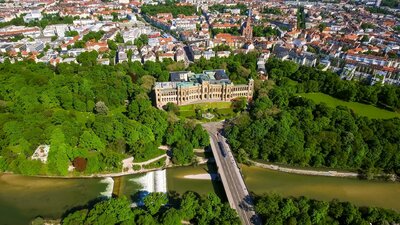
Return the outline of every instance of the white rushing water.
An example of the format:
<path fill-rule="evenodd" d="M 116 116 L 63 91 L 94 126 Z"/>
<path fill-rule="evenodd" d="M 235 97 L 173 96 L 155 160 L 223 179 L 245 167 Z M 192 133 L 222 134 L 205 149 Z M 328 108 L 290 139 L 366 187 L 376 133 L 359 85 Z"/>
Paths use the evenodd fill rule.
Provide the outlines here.
<path fill-rule="evenodd" d="M 167 191 L 167 185 L 166 174 L 166 170 L 162 170 L 158 171 L 155 171 L 155 177 L 154 181 L 155 185 L 155 192 L 159 192 L 166 193 Z"/>
<path fill-rule="evenodd" d="M 105 191 L 104 191 L 100 193 L 101 195 L 102 196 L 107 198 L 111 198 L 112 196 L 114 185 L 114 181 L 111 177 L 107 177 L 103 179 L 99 182 L 104 183 L 108 184 L 107 185 Z"/>
<path fill-rule="evenodd" d="M 134 178 L 129 180 L 129 181 L 137 183 L 139 183 L 141 187 L 139 191 L 140 191 L 138 202 L 138 206 L 143 204 L 143 198 L 149 194 L 150 193 L 155 192 L 159 192 L 166 193 L 167 191 L 167 187 L 166 170 L 160 170 L 158 171 L 153 171 L 149 172 L 142 176 L 138 178 Z"/>
<path fill-rule="evenodd" d="M 165 193 L 167 192 L 166 171 L 167 170 L 159 170 L 157 171 L 153 171 L 149 172 L 142 176 L 138 178 L 134 178 L 129 180 L 131 181 L 139 183 L 141 187 L 140 191 L 149 192 L 147 193 L 156 192 L 161 192 Z"/>

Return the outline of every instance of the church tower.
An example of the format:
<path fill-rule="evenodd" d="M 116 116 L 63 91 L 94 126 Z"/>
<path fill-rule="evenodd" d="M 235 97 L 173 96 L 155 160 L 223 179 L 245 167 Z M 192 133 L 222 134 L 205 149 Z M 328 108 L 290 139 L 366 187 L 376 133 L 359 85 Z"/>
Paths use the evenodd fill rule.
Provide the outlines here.
<path fill-rule="evenodd" d="M 249 9 L 248 14 L 248 15 L 247 19 L 242 28 L 242 36 L 244 36 L 247 41 L 252 40 L 253 34 L 252 35 L 253 31 L 251 24 L 251 9 Z"/>

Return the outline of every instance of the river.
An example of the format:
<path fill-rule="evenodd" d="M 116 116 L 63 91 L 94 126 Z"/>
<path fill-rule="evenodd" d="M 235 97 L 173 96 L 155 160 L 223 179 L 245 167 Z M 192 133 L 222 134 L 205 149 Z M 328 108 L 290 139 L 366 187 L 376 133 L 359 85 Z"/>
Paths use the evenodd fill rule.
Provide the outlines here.
<path fill-rule="evenodd" d="M 107 183 L 101 182 L 106 179 L 94 178 L 84 178 L 80 179 L 70 178 L 66 179 L 58 178 L 43 178 L 6 174 L 0 174 L 0 225 L 26 225 L 33 219 L 38 216 L 54 219 L 60 218 L 67 210 L 77 207 L 85 206 L 89 202 L 111 194 L 107 187 Z M 167 182 L 167 189 L 182 194 L 187 190 L 195 191 L 201 194 L 206 194 L 210 192 L 214 192 L 214 187 L 221 198 L 225 198 L 221 183 L 208 180 L 189 180 L 182 177 L 186 174 L 199 174 L 208 171 L 214 172 L 214 166 L 201 165 L 197 167 L 180 167 L 168 169 L 166 174 Z M 129 175 L 114 179 L 118 185 L 118 190 L 114 190 L 114 194 L 123 195 L 130 199 L 134 199 L 137 192 L 142 189 L 141 178 L 148 174 L 141 174 Z"/>
<path fill-rule="evenodd" d="M 373 181 L 361 180 L 354 178 L 326 177 L 292 174 L 255 167 L 242 166 L 242 171 L 244 175 L 246 184 L 249 190 L 257 194 L 269 193 L 273 192 L 285 196 L 305 196 L 311 198 L 322 200 L 331 200 L 335 198 L 344 201 L 348 201 L 360 206 L 374 206 L 393 209 L 400 212 L 400 182 Z"/>
<path fill-rule="evenodd" d="M 87 179 L 63 179 L 27 177 L 18 175 L 0 174 L 0 225 L 20 225 L 27 224 L 32 219 L 39 215 L 46 218 L 60 218 L 66 210 L 76 207 L 82 206 L 95 199 L 106 195 L 107 185 L 97 178 Z M 395 183 L 372 181 L 364 181 L 346 178 L 321 177 L 289 174 L 259 168 L 243 166 L 243 172 L 248 189 L 258 194 L 273 192 L 286 196 L 299 196 L 304 195 L 311 198 L 326 200 L 337 198 L 344 201 L 350 201 L 358 205 L 368 205 L 394 209 L 400 212 L 400 183 Z M 188 190 L 194 191 L 204 195 L 211 192 L 216 192 L 222 199 L 226 199 L 221 183 L 208 180 L 196 180 L 184 178 L 185 175 L 200 174 L 210 172 L 215 173 L 215 167 L 203 165 L 195 167 L 179 167 L 167 169 L 166 175 L 167 181 L 167 190 L 181 194 Z M 135 193 L 142 188 L 139 180 L 145 175 L 130 175 L 115 179 L 118 187 L 114 192 L 120 196 L 124 195 L 133 200 Z"/>
<path fill-rule="evenodd" d="M 40 178 L 28 177 L 16 175 L 2 174 L 0 178 L 0 224 L 5 225 L 11 225 L 28 224 L 29 221 L 39 215 L 43 217 L 52 218 L 58 218 L 69 209 L 87 204 L 88 202 L 101 196 L 101 192 L 105 191 L 107 184 L 100 182 L 100 179 L 60 179 Z"/>

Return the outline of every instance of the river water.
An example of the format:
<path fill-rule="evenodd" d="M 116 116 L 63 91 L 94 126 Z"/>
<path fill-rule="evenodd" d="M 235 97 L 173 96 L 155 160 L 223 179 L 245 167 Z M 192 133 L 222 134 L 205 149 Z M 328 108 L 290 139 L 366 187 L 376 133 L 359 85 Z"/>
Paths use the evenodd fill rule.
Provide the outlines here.
<path fill-rule="evenodd" d="M 153 191 L 173 191 L 182 194 L 187 190 L 195 191 L 201 194 L 206 194 L 210 192 L 214 192 L 214 188 L 218 189 L 216 192 L 223 198 L 224 193 L 222 188 L 222 184 L 208 180 L 189 180 L 183 178 L 184 174 L 197 174 L 212 171 L 211 166 L 202 165 L 197 167 L 190 167 L 174 168 L 168 169 L 166 174 L 162 178 L 162 173 L 153 173 L 129 175 L 114 179 L 118 190 L 110 190 L 110 179 L 90 178 L 91 179 L 84 178 L 80 179 L 70 178 L 66 179 L 29 177 L 18 175 L 4 174 L 0 174 L 0 225 L 24 225 L 29 223 L 33 219 L 38 216 L 54 219 L 60 218 L 68 210 L 78 207 L 82 207 L 100 198 L 110 197 L 112 193 L 117 195 L 124 196 L 132 200 L 136 199 L 136 193 L 145 189 L 149 189 Z M 167 184 L 161 184 L 167 180 Z M 153 179 L 154 182 L 149 181 Z"/>
<path fill-rule="evenodd" d="M 99 197 L 103 197 L 110 194 L 107 188 L 107 183 L 98 178 L 86 179 L 69 179 L 37 178 L 5 174 L 0 174 L 0 225 L 19 225 L 28 224 L 30 220 L 39 215 L 46 218 L 60 218 L 68 210 L 75 207 L 83 206 Z M 400 183 L 394 183 L 370 181 L 362 181 L 354 179 L 309 176 L 288 174 L 254 167 L 243 167 L 243 172 L 248 189 L 258 194 L 273 192 L 286 196 L 299 196 L 304 195 L 311 198 L 326 200 L 337 198 L 344 201 L 350 201 L 359 205 L 368 205 L 394 209 L 400 212 Z M 215 167 L 210 165 L 193 167 L 180 167 L 168 169 L 166 173 L 167 183 L 167 190 L 181 194 L 188 190 L 194 191 L 204 195 L 211 192 L 217 193 L 222 199 L 226 199 L 221 183 L 208 180 L 195 180 L 184 178 L 185 175 L 200 174 L 210 172 L 215 174 Z M 113 193 L 121 196 L 124 195 L 131 199 L 135 199 L 135 193 L 143 188 L 141 181 L 144 175 L 130 175 L 115 179 L 118 187 Z"/>
<path fill-rule="evenodd" d="M 16 175 L 2 174 L 0 177 L 0 224 L 5 225 L 11 225 L 28 224 L 29 221 L 37 216 L 52 218 L 58 218 L 68 210 L 74 207 L 83 206 L 92 200 L 102 196 L 100 194 L 106 190 L 107 184 L 101 182 L 101 179 L 61 179 L 39 178 L 28 177 Z"/>
<path fill-rule="evenodd" d="M 248 189 L 257 194 L 269 193 L 273 192 L 285 196 L 305 196 L 311 198 L 328 201 L 335 198 L 344 201 L 349 201 L 360 206 L 373 206 L 393 209 L 400 212 L 400 182 L 395 182 L 373 181 L 361 180 L 354 178 L 327 177 L 291 174 L 254 167 L 243 166 L 242 169 Z"/>

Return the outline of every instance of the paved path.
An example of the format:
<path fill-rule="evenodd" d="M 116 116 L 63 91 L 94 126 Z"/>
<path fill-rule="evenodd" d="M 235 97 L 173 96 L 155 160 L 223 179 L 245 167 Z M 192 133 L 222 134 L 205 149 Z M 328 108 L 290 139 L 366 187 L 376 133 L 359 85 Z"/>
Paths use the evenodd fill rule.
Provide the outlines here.
<path fill-rule="evenodd" d="M 210 136 L 210 144 L 218 169 L 230 206 L 237 211 L 242 223 L 246 225 L 257 225 L 261 224 L 259 217 L 255 213 L 253 201 L 245 185 L 237 164 L 224 137 L 217 131 L 222 128 L 222 123 L 218 122 L 216 123 L 211 123 L 203 124 L 203 126 L 208 132 Z"/>
<path fill-rule="evenodd" d="M 140 166 L 149 164 L 153 162 L 157 161 L 162 158 L 167 157 L 167 154 L 162 154 L 164 155 L 161 155 L 157 157 L 151 159 L 143 162 L 133 162 L 132 165 L 138 165 Z"/>

